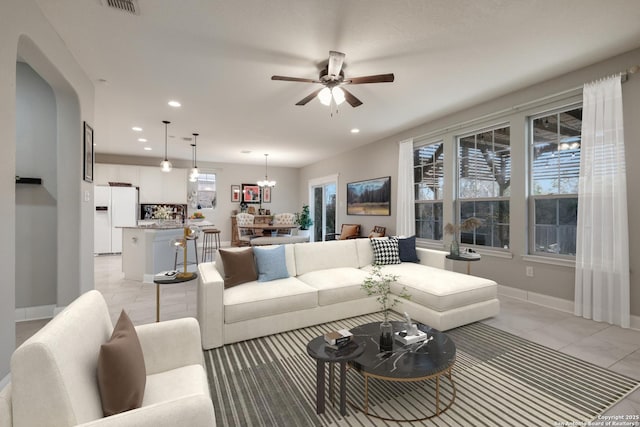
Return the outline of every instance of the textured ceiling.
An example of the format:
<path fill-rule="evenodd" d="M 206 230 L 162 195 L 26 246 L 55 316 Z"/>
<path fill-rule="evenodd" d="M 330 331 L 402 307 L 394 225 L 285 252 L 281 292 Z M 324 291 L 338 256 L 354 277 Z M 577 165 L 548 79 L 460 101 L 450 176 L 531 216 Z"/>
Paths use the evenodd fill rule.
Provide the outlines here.
<path fill-rule="evenodd" d="M 169 120 L 169 158 L 191 159 L 190 143 L 183 139 L 198 131 L 198 158 L 203 161 L 262 164 L 266 152 L 271 165 L 298 167 L 388 136 L 437 117 L 565 73 L 640 46 L 640 3 L 636 0 L 465 0 L 435 1 L 401 0 L 233 0 L 137 0 L 139 16 L 104 7 L 103 0 L 38 0 L 42 10 L 96 86 L 95 127 L 96 153 L 162 157 L 164 148 L 163 120 Z M 294 104 L 318 87 L 313 84 L 271 81 L 271 74 L 317 79 L 320 64 L 327 60 L 329 49 L 346 53 L 344 73 L 348 77 L 394 72 L 396 82 L 348 87 L 364 104 L 356 109 L 345 104 L 331 118 L 329 108 L 314 100 L 302 108 Z M 166 105 L 173 98 L 184 105 L 177 110 Z M 130 130 L 134 124 L 145 129 L 141 134 Z M 362 129 L 358 135 L 348 132 L 353 126 Z M 138 137 L 149 139 L 145 144 L 137 141 Z"/>

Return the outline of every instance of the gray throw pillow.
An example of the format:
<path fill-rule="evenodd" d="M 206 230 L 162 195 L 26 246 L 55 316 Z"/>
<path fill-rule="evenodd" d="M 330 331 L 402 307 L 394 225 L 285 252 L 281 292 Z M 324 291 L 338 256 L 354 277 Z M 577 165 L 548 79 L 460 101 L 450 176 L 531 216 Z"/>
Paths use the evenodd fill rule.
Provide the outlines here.
<path fill-rule="evenodd" d="M 286 266 L 285 247 L 281 245 L 279 246 L 270 246 L 262 248 L 258 247 L 254 248 L 254 253 L 256 260 L 258 275 L 258 282 L 265 282 L 289 277 L 288 271 Z"/>

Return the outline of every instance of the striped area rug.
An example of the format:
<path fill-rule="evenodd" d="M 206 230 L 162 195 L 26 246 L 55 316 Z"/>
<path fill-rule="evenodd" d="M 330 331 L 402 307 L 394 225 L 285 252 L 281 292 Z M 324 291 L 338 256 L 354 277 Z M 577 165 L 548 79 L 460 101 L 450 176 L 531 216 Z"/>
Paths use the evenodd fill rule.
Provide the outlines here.
<path fill-rule="evenodd" d="M 456 387 L 456 398 L 450 409 L 439 416 L 427 421 L 408 423 L 404 425 L 447 426 L 534 426 L 581 425 L 593 419 L 638 387 L 639 382 L 481 323 L 475 323 L 447 331 L 457 346 L 457 358 L 453 376 Z M 395 425 L 366 415 L 351 406 L 347 406 L 347 416 L 340 416 L 337 393 L 338 374 L 336 378 L 335 406 L 328 401 L 324 414 L 315 415 L 315 361 L 306 354 L 307 342 L 329 330 L 354 327 L 365 323 L 382 321 L 381 314 L 376 313 L 233 344 L 204 352 L 218 426 L 356 426 Z M 387 418 L 420 418 L 433 413 L 435 402 L 435 382 L 397 383 L 369 379 L 370 411 Z M 364 379 L 354 370 L 348 370 L 347 396 L 353 405 L 362 406 Z M 452 387 L 446 379 L 441 384 L 441 397 L 445 403 L 452 397 Z"/>

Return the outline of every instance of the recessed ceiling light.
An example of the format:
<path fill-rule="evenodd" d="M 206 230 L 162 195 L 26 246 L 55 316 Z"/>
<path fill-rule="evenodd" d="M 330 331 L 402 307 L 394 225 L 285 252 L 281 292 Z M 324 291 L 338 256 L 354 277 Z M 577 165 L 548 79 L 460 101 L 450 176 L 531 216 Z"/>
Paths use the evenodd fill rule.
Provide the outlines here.
<path fill-rule="evenodd" d="M 243 150 L 242 149 L 241 154 L 247 154 L 251 153 L 251 150 Z"/>
<path fill-rule="evenodd" d="M 131 128 L 133 129 L 132 130 L 137 132 L 141 132 L 143 129 L 141 127 L 135 126 Z"/>
<path fill-rule="evenodd" d="M 144 147 L 144 150 L 146 151 L 150 151 L 153 149 L 150 147 Z"/>
<path fill-rule="evenodd" d="M 350 131 L 351 133 L 356 134 L 360 132 L 360 129 L 356 128 L 352 128 Z"/>
<path fill-rule="evenodd" d="M 181 103 L 177 101 L 173 100 L 172 100 L 168 102 L 168 105 L 174 107 L 181 107 Z"/>
<path fill-rule="evenodd" d="M 147 142 L 147 139 L 143 138 L 139 138 L 138 141 L 141 142 Z"/>

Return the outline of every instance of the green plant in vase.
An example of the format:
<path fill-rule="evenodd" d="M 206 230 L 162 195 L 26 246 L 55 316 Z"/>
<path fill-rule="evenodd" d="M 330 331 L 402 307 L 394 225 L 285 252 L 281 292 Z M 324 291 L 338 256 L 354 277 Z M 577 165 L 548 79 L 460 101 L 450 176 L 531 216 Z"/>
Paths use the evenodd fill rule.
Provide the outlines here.
<path fill-rule="evenodd" d="M 393 344 L 393 333 L 392 326 L 388 319 L 388 313 L 398 302 L 400 298 L 410 300 L 411 296 L 405 287 L 403 287 L 399 296 L 396 296 L 391 293 L 391 284 L 397 281 L 398 277 L 392 274 L 385 274 L 380 265 L 373 265 L 371 272 L 365 279 L 361 287 L 366 292 L 368 296 L 375 296 L 380 306 L 383 313 L 384 319 L 380 326 L 381 331 L 380 342 L 380 347 L 381 351 L 391 351 Z"/>
<path fill-rule="evenodd" d="M 314 224 L 311 218 L 309 207 L 308 205 L 303 205 L 302 211 L 295 214 L 295 223 L 299 226 L 299 230 L 298 235 L 309 235 L 309 227 Z"/>

